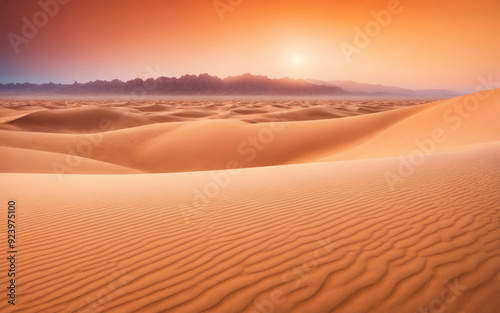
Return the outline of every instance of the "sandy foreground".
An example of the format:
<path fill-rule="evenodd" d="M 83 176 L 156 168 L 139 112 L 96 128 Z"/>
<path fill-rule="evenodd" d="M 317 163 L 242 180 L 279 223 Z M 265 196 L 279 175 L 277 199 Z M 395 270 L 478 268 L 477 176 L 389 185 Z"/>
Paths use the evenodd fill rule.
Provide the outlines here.
<path fill-rule="evenodd" d="M 0 305 L 1 312 L 238 312 L 261 313 L 286 312 L 406 313 L 421 312 L 500 312 L 500 88 L 453 99 L 424 103 L 417 101 L 147 101 L 0 101 L 0 204 L 6 212 L 0 214 L 2 253 L 0 284 L 4 291 Z M 7 201 L 16 201 L 17 249 L 16 306 L 8 305 L 8 268 L 6 247 Z"/>

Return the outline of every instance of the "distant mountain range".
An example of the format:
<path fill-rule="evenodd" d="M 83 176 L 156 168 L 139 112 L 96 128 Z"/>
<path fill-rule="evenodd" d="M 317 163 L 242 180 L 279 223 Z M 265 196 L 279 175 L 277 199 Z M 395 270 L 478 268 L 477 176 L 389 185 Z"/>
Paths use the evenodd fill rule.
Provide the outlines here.
<path fill-rule="evenodd" d="M 111 81 L 103 81 L 99 80 L 86 83 L 60 84 L 50 83 L 42 84 L 22 83 L 0 84 L 0 95 L 129 95 L 133 96 L 156 95 L 273 95 L 300 96 L 335 96 L 339 95 L 368 96 L 449 97 L 460 95 L 456 92 L 442 89 L 412 90 L 403 88 L 346 81 L 327 81 L 284 78 L 278 79 L 273 79 L 263 76 L 248 74 L 221 79 L 207 74 L 199 75 L 186 75 L 179 78 L 160 77 L 156 79 L 151 78 L 144 80 L 139 78 L 124 82 L 116 79 Z"/>
<path fill-rule="evenodd" d="M 198 75 L 187 75 L 177 78 L 162 77 L 155 79 L 151 78 L 146 80 L 136 79 L 125 82 L 116 79 L 111 81 L 95 81 L 86 83 L 62 84 L 49 83 L 45 84 L 33 84 L 29 83 L 19 84 L 0 84 L 0 93 L 5 94 L 60 94 L 83 95 L 133 95 L 137 96 L 148 95 L 293 95 L 340 95 L 348 93 L 337 86 L 312 84 L 302 79 L 283 78 L 279 79 L 271 79 L 265 76 L 259 76 L 248 74 L 223 79 L 206 74 Z"/>
<path fill-rule="evenodd" d="M 339 81 L 341 80 L 325 81 L 308 79 L 307 82 L 323 86 L 337 86 L 350 93 L 380 96 L 384 95 L 405 96 L 419 96 L 442 97 L 452 97 L 461 95 L 461 93 L 454 91 L 443 89 L 435 89 L 415 90 L 402 88 L 398 87 L 375 84 L 361 83 L 350 81 Z"/>

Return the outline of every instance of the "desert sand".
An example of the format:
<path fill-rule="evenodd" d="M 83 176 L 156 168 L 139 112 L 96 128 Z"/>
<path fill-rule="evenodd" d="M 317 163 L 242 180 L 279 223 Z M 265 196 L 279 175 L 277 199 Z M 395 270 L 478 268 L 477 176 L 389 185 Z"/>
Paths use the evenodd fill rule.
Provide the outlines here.
<path fill-rule="evenodd" d="M 500 306 L 500 89 L 439 101 L 276 101 L 162 101 L 0 100 L 0 201 L 6 209 L 8 200 L 16 200 L 18 214 L 18 301 L 14 310 L 4 301 L 0 302 L 1 312 L 234 312 L 265 313 L 292 312 L 399 313 L 430 312 L 497 313 Z M 8 286 L 7 275 L 1 275 L 0 286 Z M 6 214 L 0 214 L 0 224 L 6 225 Z M 5 261 L 0 271 L 7 273 Z"/>

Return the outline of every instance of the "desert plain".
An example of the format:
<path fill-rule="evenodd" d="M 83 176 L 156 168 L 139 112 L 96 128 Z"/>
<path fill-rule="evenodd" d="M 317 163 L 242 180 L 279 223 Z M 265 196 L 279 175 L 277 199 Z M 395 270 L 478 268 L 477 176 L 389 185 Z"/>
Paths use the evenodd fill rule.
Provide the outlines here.
<path fill-rule="evenodd" d="M 0 302 L 1 312 L 234 312 L 267 313 L 281 312 L 410 313 L 419 312 L 490 313 L 500 312 L 500 88 L 445 100 L 247 100 L 0 100 L 0 203 L 6 208 L 9 200 L 17 203 L 17 305 Z M 8 276 L 0 275 L 0 286 L 8 286 Z M 7 214 L 0 214 L 1 224 L 6 225 Z M 7 272 L 7 263 L 1 262 L 1 273 Z"/>

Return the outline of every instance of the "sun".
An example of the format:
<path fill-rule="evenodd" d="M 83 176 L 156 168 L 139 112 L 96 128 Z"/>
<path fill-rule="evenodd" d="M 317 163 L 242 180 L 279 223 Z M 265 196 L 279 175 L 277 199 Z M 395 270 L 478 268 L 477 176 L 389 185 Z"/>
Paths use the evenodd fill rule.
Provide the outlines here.
<path fill-rule="evenodd" d="M 282 63 L 288 70 L 293 71 L 293 73 L 298 75 L 299 72 L 304 71 L 310 67 L 312 58 L 310 53 L 309 53 L 303 49 L 289 49 L 285 51 L 281 57 Z"/>
<path fill-rule="evenodd" d="M 294 55 L 292 60 L 294 64 L 298 65 L 303 63 L 304 59 L 302 55 L 298 54 L 297 54 L 295 55 Z"/>

